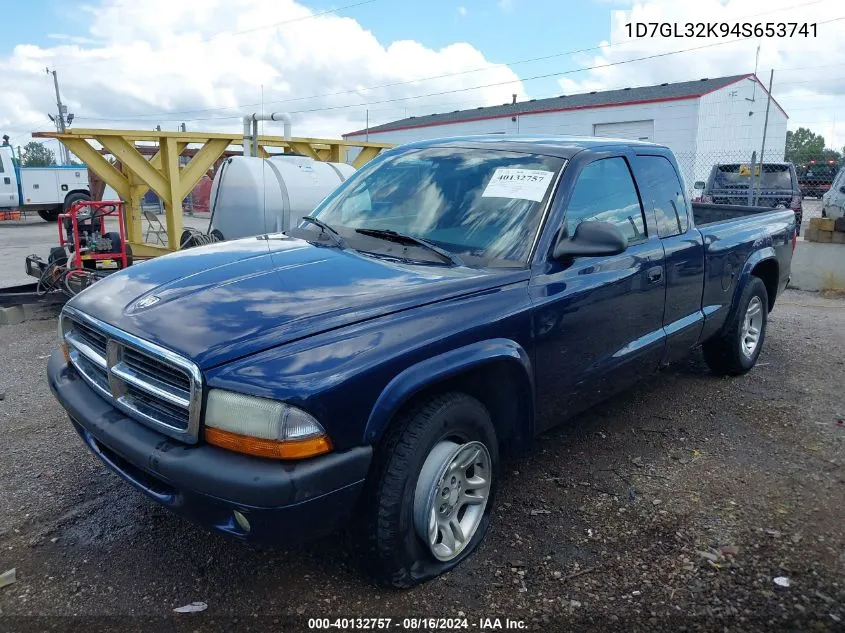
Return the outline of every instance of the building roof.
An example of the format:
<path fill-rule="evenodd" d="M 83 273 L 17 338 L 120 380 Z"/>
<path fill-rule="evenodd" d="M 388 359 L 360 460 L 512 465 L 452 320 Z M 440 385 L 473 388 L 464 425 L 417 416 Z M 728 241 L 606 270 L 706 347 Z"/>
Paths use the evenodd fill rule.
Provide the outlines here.
<path fill-rule="evenodd" d="M 500 105 L 407 118 L 345 134 L 344 137 L 358 135 L 392 131 L 512 116 L 591 108 L 619 106 L 697 98 L 748 78 L 760 81 L 753 73 L 715 78 L 705 78 L 699 80 L 622 89 L 561 96 Z M 785 113 L 773 99 L 774 104 Z"/>

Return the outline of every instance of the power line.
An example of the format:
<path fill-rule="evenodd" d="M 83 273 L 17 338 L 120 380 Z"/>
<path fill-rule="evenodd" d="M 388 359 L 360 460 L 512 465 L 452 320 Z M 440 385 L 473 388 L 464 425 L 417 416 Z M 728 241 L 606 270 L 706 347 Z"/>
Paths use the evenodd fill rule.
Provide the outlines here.
<path fill-rule="evenodd" d="M 378 104 L 399 102 L 449 94 L 453 94 L 546 78 L 556 77 L 588 71 L 607 68 L 699 50 L 745 41 L 744 39 L 720 41 L 695 47 L 659 53 L 632 59 L 586 67 L 516 79 L 442 91 L 410 96 L 351 104 L 289 111 L 294 114 L 331 111 L 352 108 L 365 107 Z M 238 116 L 193 118 L 192 121 L 215 120 L 228 120 L 242 118 Z M 121 118 L 102 118 L 96 120 L 126 121 L 135 119 Z M 166 121 L 171 119 L 160 119 Z"/>
<path fill-rule="evenodd" d="M 602 45 L 560 52 L 538 57 L 494 64 L 488 66 L 421 78 L 400 81 L 384 84 L 341 91 L 298 97 L 256 103 L 238 104 L 234 106 L 227 106 L 179 111 L 163 111 L 139 114 L 130 119 L 112 119 L 102 118 L 97 120 L 136 120 L 142 118 L 151 118 L 158 119 L 163 115 L 187 115 L 228 110 L 235 110 L 262 105 L 274 105 L 323 98 L 353 94 L 386 88 L 413 84 L 492 70 L 504 66 L 508 67 L 541 61 L 598 50 L 622 46 L 634 42 L 641 41 L 641 39 L 634 38 L 608 45 Z M 738 17 L 737 20 L 810 6 L 829 0 L 813 0 L 809 2 Z M 748 40 L 754 38 L 739 38 L 734 40 L 727 40 L 723 43 Z M 211 120 L 211 118 L 192 118 L 192 120 Z M 310 17 L 312 18 L 329 12 L 324 12 Z M 241 118 L 239 115 L 226 118 Z M 160 119 L 167 121 L 178 119 Z M 347 5 L 350 7 L 359 5 Z M 376 0 L 367 0 L 371 2 Z"/>
<path fill-rule="evenodd" d="M 223 36 L 238 36 L 256 32 L 262 30 L 270 29 L 319 17 L 330 14 L 334 14 L 347 9 L 351 9 L 378 1 L 379 0 L 362 0 L 362 1 L 340 7 L 319 12 L 271 24 L 240 31 L 222 31 L 205 38 L 201 38 L 198 42 L 208 42 Z M 129 52 L 106 57 L 102 57 L 64 64 L 54 66 L 59 69 L 67 68 L 86 64 L 103 62 L 122 58 L 132 54 Z M 182 47 L 178 44 L 157 49 L 155 52 L 159 52 Z"/>

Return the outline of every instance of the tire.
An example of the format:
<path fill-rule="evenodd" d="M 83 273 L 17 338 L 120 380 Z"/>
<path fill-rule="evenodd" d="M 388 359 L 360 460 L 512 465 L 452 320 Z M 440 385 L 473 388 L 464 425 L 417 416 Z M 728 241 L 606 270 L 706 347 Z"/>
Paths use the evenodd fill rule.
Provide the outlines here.
<path fill-rule="evenodd" d="M 76 192 L 68 195 L 65 199 L 63 207 L 63 212 L 67 213 L 74 204 L 81 201 L 90 201 L 91 199 L 90 195 L 82 192 Z"/>
<path fill-rule="evenodd" d="M 713 373 L 720 376 L 744 374 L 750 370 L 756 363 L 763 346 L 765 338 L 768 312 L 768 295 L 765 285 L 761 279 L 751 275 L 741 295 L 736 313 L 721 334 L 705 342 L 702 347 L 704 358 Z M 752 350 L 749 352 L 747 345 L 751 338 L 745 328 L 748 315 L 753 311 L 752 304 L 760 308 L 758 313 L 751 317 L 752 328 L 757 330 L 757 338 Z"/>
<path fill-rule="evenodd" d="M 60 213 L 62 213 L 63 209 L 62 207 L 58 207 L 51 210 L 42 210 L 37 212 L 42 219 L 47 222 L 56 222 Z"/>
<path fill-rule="evenodd" d="M 479 401 L 463 393 L 449 393 L 439 395 L 408 411 L 397 420 L 377 448 L 363 501 L 363 526 L 367 547 L 366 564 L 378 582 L 398 588 L 408 588 L 435 577 L 453 568 L 473 552 L 484 537 L 489 526 L 496 496 L 499 456 L 496 434 L 488 412 Z M 442 512 L 443 517 L 451 516 L 466 527 L 465 539 L 454 539 L 454 555 L 444 554 L 446 538 L 438 526 L 434 531 L 436 540 L 443 536 L 442 542 L 432 547 L 420 535 L 420 524 L 427 524 Z M 456 462 L 470 457 L 473 465 L 456 469 L 452 475 L 442 473 L 450 465 L 455 465 L 451 451 L 457 451 Z M 488 485 L 481 490 L 473 489 L 473 482 L 484 481 L 485 472 Z M 486 498 L 486 502 L 465 503 L 471 492 L 474 499 Z M 441 470 L 431 468 L 443 458 Z M 487 468 L 477 466 L 487 458 Z M 448 485 L 454 485 L 447 496 Z M 460 480 L 456 485 L 455 474 Z"/>
<path fill-rule="evenodd" d="M 822 218 L 826 218 L 827 217 L 825 208 L 823 207 L 821 211 L 821 216 Z"/>

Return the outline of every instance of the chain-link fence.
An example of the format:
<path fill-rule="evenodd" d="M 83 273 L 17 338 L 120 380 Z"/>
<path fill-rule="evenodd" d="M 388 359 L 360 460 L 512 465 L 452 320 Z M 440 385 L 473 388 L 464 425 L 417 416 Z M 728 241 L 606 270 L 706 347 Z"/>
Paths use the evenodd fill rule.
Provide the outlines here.
<path fill-rule="evenodd" d="M 723 204 L 753 204 L 756 198 L 769 196 L 773 193 L 793 191 L 794 195 L 806 198 L 821 198 L 830 188 L 841 166 L 835 161 L 809 161 L 804 164 L 786 162 L 782 151 L 763 154 L 762 168 L 759 155 L 757 151 L 685 152 L 676 153 L 680 171 L 686 183 L 687 193 L 691 198 Z"/>

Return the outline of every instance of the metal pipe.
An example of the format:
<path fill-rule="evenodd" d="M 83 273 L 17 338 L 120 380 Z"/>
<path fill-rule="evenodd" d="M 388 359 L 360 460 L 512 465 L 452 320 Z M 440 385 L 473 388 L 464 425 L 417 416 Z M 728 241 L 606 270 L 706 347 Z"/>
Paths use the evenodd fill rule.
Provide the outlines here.
<path fill-rule="evenodd" d="M 256 113 L 243 116 L 243 133 L 244 139 L 243 150 L 244 156 L 258 156 L 258 121 L 283 121 L 284 137 L 285 140 L 290 140 L 292 136 L 292 124 L 290 114 L 277 112 L 268 114 Z"/>

